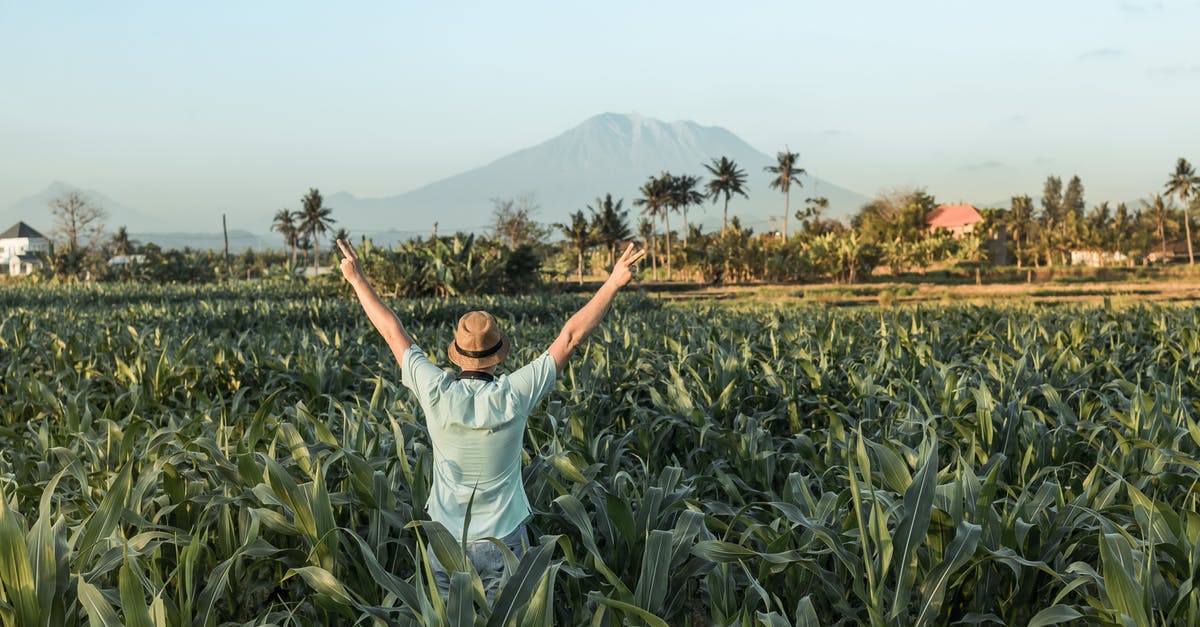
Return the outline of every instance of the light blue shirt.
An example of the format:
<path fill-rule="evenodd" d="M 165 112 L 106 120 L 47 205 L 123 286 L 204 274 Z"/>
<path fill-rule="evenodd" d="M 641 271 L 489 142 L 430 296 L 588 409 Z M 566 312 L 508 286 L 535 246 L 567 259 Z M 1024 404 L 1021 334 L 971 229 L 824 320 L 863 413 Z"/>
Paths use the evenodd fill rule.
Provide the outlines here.
<path fill-rule="evenodd" d="M 414 345 L 404 352 L 402 364 L 402 383 L 415 394 L 424 412 L 432 445 L 434 466 L 431 492 L 426 508 L 432 520 L 442 523 L 455 537 L 459 537 L 465 525 L 467 506 L 471 502 L 471 522 L 466 539 L 501 538 L 511 533 L 531 516 L 531 510 L 523 485 L 521 470 L 522 444 L 527 418 L 534 407 L 554 386 L 557 376 L 556 362 L 548 352 L 509 375 L 499 375 L 492 381 L 468 379 L 457 380 L 456 375 L 433 364 L 421 348 Z"/>

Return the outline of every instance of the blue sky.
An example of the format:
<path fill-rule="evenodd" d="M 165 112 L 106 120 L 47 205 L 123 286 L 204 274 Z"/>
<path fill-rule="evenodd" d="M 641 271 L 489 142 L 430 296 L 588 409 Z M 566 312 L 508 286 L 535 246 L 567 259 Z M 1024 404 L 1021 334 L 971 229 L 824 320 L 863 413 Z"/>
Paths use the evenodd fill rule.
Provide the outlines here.
<path fill-rule="evenodd" d="M 1200 162 L 1200 85 L 1200 1 L 927 2 L 711 2 L 308 3 L 0 2 L 0 207 L 6 207 L 58 180 L 97 190 L 132 207 L 173 213 L 237 211 L 291 205 L 310 186 L 368 196 L 397 194 L 542 141 L 598 113 L 611 110 L 726 127 L 766 153 L 790 145 L 810 173 L 868 195 L 897 186 L 924 185 L 940 199 L 985 202 L 1038 191 L 1047 174 L 1081 175 L 1091 202 L 1132 200 L 1158 190 L 1179 155 Z"/>

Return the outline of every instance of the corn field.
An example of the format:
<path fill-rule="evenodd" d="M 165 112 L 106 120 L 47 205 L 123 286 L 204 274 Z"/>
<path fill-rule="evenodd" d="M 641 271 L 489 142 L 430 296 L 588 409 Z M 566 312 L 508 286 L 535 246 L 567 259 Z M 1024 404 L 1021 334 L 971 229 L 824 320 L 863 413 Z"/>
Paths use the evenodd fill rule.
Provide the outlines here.
<path fill-rule="evenodd" d="M 4 625 L 942 625 L 1188 625 L 1200 622 L 1199 422 L 1200 308 L 954 306 L 905 309 L 671 305 L 626 293 L 529 422 L 524 480 L 534 511 L 531 551 L 516 561 L 491 608 L 456 536 L 422 515 L 430 484 L 431 451 L 415 401 L 400 385 L 399 368 L 352 298 L 296 287 L 5 287 L 0 293 L 0 623 Z M 440 364 L 459 314 L 477 307 L 493 311 L 514 341 L 511 365 L 540 355 L 582 298 L 499 297 L 392 303 L 410 331 Z M 453 572 L 448 601 L 431 586 L 430 552 Z"/>

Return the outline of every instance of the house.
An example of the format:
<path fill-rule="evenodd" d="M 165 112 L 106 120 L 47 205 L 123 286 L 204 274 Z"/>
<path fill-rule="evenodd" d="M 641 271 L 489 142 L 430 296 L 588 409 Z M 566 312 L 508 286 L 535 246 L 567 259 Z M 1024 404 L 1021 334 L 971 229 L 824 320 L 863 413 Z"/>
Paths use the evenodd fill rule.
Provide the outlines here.
<path fill-rule="evenodd" d="M 40 265 L 37 254 L 49 252 L 50 242 L 46 237 L 25 223 L 19 222 L 0 234 L 0 271 L 7 270 L 8 275 L 17 276 L 32 273 L 35 266 Z"/>
<path fill-rule="evenodd" d="M 940 205 L 927 215 L 925 221 L 927 226 L 930 231 L 944 230 L 948 231 L 956 238 L 973 232 L 975 225 L 983 220 L 981 215 L 976 208 L 971 205 Z"/>
<path fill-rule="evenodd" d="M 1090 249 L 1070 250 L 1070 265 L 1086 266 L 1091 267 L 1100 267 L 1127 263 L 1130 259 L 1123 253 L 1118 251 L 1114 252 Z"/>

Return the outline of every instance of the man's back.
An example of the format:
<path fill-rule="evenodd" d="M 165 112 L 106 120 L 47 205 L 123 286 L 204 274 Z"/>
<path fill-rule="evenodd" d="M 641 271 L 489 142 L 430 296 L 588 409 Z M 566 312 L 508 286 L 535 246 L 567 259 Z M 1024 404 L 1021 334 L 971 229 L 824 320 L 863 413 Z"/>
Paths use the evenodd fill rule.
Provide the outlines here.
<path fill-rule="evenodd" d="M 440 522 L 455 534 L 462 532 L 469 504 L 472 519 L 467 540 L 506 536 L 527 520 L 531 512 L 521 479 L 521 451 L 526 420 L 536 403 L 553 388 L 557 374 L 555 360 L 547 353 L 509 375 L 500 375 L 491 380 L 467 378 L 461 379 L 431 363 L 420 348 L 413 346 L 405 352 L 402 368 L 403 383 L 417 396 L 424 412 L 433 448 L 433 484 L 427 507 L 431 519 Z"/>

